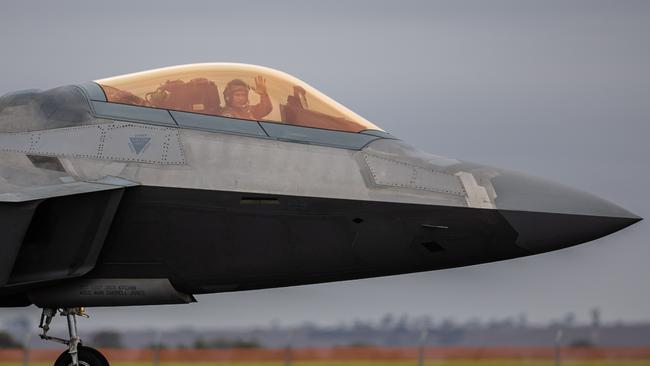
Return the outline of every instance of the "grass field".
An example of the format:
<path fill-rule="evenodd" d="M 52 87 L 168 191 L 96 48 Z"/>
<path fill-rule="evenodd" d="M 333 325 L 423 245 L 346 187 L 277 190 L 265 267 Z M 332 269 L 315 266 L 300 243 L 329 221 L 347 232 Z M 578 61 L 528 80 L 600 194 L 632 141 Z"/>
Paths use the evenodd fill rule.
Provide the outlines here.
<path fill-rule="evenodd" d="M 149 349 L 101 349 L 113 366 L 285 366 L 284 359 L 289 357 L 291 366 L 418 366 L 418 348 L 408 347 L 368 347 L 364 348 L 336 347 L 331 348 L 275 349 L 164 349 L 156 351 Z M 424 366 L 555 366 L 554 350 L 550 348 L 523 348 L 511 347 L 499 348 L 429 347 L 424 350 Z M 622 347 L 576 349 L 566 348 L 561 350 L 562 366 L 650 366 L 650 347 L 626 348 Z M 29 366 L 51 366 L 63 349 L 34 349 L 29 351 Z M 0 350 L 0 366 L 23 366 L 24 351 L 19 349 Z M 154 359 L 161 360 L 158 364 L 154 365 Z"/>

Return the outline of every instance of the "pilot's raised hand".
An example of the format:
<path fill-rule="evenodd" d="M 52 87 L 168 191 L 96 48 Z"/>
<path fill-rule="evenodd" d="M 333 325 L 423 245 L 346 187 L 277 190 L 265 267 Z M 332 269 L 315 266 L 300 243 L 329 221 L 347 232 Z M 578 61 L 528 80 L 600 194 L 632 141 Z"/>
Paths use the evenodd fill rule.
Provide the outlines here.
<path fill-rule="evenodd" d="M 257 76 L 255 79 L 255 87 L 251 88 L 259 95 L 263 95 L 267 94 L 266 79 L 261 76 Z"/>

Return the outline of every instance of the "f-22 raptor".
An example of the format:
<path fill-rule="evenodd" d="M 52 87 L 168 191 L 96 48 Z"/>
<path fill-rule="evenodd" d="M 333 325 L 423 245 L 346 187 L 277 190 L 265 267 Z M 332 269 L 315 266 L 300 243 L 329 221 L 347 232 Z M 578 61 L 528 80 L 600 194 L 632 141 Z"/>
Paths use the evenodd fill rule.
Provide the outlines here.
<path fill-rule="evenodd" d="M 76 316 L 85 314 L 85 307 L 194 303 L 194 295 L 356 279 L 457 267 L 538 254 L 590 241 L 622 229 L 640 220 L 638 216 L 591 194 L 520 173 L 424 153 L 388 133 L 298 79 L 279 71 L 254 65 L 214 63 L 177 66 L 60 87 L 46 91 L 30 90 L 10 93 L 0 97 L 0 307 L 16 307 L 34 304 L 43 309 L 40 325 L 43 339 L 58 341 L 69 347 L 56 361 L 56 366 L 105 366 L 109 363 L 99 351 L 83 345 L 77 333 Z M 57 338 L 47 333 L 57 313 L 68 318 L 69 338 Z"/>

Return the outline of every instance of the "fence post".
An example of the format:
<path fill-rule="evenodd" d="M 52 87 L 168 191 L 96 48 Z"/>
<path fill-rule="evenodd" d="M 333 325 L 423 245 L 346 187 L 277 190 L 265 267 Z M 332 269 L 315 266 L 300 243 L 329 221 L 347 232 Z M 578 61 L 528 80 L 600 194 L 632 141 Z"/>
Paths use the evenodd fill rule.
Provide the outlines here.
<path fill-rule="evenodd" d="M 293 331 L 290 331 L 287 338 L 287 343 L 284 354 L 284 366 L 291 366 L 292 360 L 292 349 Z"/>
<path fill-rule="evenodd" d="M 162 335 L 160 330 L 157 330 L 155 334 L 155 340 L 153 346 L 153 366 L 159 366 L 160 362 L 160 353 L 161 349 Z"/>
<path fill-rule="evenodd" d="M 555 366 L 561 366 L 561 343 L 563 336 L 563 334 L 562 329 L 558 329 L 555 339 L 555 345 L 554 350 L 555 348 Z"/>
<path fill-rule="evenodd" d="M 424 358 L 425 346 L 428 335 L 428 329 L 423 329 L 421 333 L 420 342 L 418 350 L 418 366 L 424 366 Z"/>
<path fill-rule="evenodd" d="M 33 335 L 31 331 L 29 331 L 25 336 L 24 340 L 23 341 L 23 366 L 29 366 L 30 351 L 32 335 Z"/>

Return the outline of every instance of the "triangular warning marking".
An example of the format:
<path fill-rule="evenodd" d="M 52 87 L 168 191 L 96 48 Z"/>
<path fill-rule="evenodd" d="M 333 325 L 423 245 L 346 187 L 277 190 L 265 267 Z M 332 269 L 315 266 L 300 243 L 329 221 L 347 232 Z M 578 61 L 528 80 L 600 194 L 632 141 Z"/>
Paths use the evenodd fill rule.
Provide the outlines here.
<path fill-rule="evenodd" d="M 130 137 L 130 144 L 133 149 L 136 153 L 136 154 L 140 154 L 147 146 L 149 143 L 151 139 L 150 137 L 141 137 L 135 136 L 137 137 Z"/>

